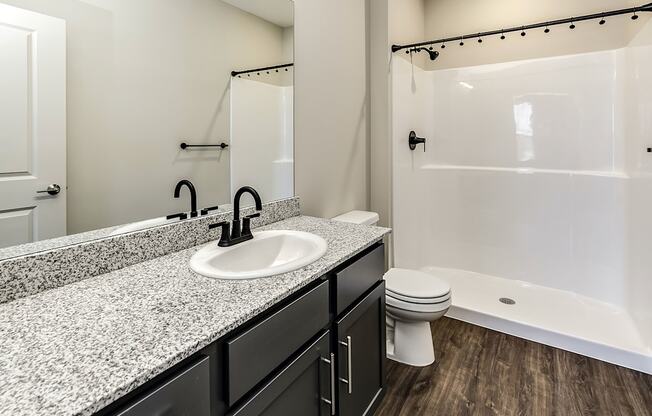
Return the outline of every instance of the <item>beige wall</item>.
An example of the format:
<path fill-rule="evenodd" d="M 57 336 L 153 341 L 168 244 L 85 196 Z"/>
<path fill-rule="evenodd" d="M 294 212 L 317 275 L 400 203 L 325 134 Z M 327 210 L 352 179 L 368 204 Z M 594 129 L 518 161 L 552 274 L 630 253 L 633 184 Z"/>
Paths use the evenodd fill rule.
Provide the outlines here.
<path fill-rule="evenodd" d="M 198 189 L 201 207 L 229 201 L 229 153 L 216 151 L 183 152 L 177 147 L 183 137 L 193 142 L 229 141 L 229 87 L 231 70 L 277 64 L 284 59 L 283 29 L 217 0 L 0 0 L 5 3 L 65 19 L 67 23 L 68 49 L 68 214 L 69 234 L 187 210 L 189 206 L 187 193 L 179 201 L 172 198 L 173 187 L 180 178 L 191 179 Z"/>
<path fill-rule="evenodd" d="M 390 99 L 390 61 L 394 56 L 390 52 L 391 43 L 405 43 L 418 42 L 425 37 L 425 9 L 423 0 L 370 0 L 369 18 L 370 93 L 370 209 L 380 214 L 380 225 L 392 226 L 391 218 L 392 160 L 390 136 L 391 126 Z M 415 62 L 420 65 L 424 65 L 424 60 L 418 56 Z"/>
<path fill-rule="evenodd" d="M 324 217 L 331 217 L 352 209 L 366 209 L 368 197 L 367 180 L 368 171 L 367 118 L 367 100 L 366 19 L 365 0 L 295 0 L 295 9 L 295 186 L 296 194 L 302 198 L 302 213 Z"/>
<path fill-rule="evenodd" d="M 439 69 L 580 53 L 624 47 L 649 17 L 649 12 L 633 23 L 628 16 L 611 17 L 605 26 L 598 25 L 597 21 L 579 22 L 575 30 L 571 30 L 566 26 L 551 27 L 551 33 L 547 35 L 541 30 L 532 31 L 523 39 L 518 32 L 508 35 L 504 41 L 496 37 L 484 39 L 482 44 L 478 44 L 476 40 L 467 40 L 464 47 L 459 47 L 457 43 L 449 44 L 437 61 L 427 66 L 431 69 Z M 465 0 L 423 0 L 424 7 L 425 39 L 434 39 L 538 22 L 609 10 L 638 6 L 646 2 L 634 0 L 595 0 L 589 1 L 572 0 Z"/>

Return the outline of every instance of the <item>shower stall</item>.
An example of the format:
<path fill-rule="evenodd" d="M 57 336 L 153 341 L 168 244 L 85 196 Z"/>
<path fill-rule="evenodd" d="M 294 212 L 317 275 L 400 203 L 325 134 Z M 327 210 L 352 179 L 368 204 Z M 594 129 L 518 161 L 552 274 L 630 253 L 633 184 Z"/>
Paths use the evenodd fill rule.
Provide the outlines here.
<path fill-rule="evenodd" d="M 652 22 L 624 49 L 443 70 L 425 70 L 396 55 L 392 61 L 392 121 L 394 265 L 426 271 L 450 281 L 453 297 L 452 317 L 652 374 Z M 411 130 L 428 141 L 411 151 L 407 141 Z"/>

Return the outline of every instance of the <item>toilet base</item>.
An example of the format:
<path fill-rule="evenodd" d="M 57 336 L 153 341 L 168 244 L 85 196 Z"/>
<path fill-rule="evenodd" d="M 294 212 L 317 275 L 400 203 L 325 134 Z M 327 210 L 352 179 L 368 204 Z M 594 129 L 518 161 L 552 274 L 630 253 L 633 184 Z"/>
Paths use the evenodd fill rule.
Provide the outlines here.
<path fill-rule="evenodd" d="M 387 358 L 405 364 L 418 367 L 424 367 L 433 364 L 435 360 L 434 350 L 430 326 L 430 322 L 404 322 L 393 319 L 388 320 L 387 333 Z"/>

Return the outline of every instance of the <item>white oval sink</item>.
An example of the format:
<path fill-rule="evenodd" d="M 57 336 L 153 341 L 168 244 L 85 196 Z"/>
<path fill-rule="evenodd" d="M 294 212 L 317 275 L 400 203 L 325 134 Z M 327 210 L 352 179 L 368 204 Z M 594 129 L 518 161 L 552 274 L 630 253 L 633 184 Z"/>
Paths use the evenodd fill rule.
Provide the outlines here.
<path fill-rule="evenodd" d="M 254 239 L 229 247 L 219 247 L 216 242 L 211 243 L 196 253 L 190 260 L 190 266 L 193 271 L 207 277 L 222 279 L 249 279 L 267 277 L 293 271 L 312 263 L 322 257 L 327 249 L 327 243 L 322 237 L 307 232 L 284 230 L 253 232 Z"/>

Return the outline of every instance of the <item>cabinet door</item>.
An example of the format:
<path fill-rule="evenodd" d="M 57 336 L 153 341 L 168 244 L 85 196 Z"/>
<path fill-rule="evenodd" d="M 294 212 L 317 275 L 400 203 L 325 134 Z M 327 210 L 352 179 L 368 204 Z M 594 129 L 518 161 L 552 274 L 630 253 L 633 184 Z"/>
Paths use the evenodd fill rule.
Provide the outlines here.
<path fill-rule="evenodd" d="M 384 391 L 385 377 L 384 365 L 385 351 L 385 283 L 381 282 L 351 310 L 337 322 L 338 391 L 339 395 L 338 407 L 340 416 L 359 416 L 373 413 L 381 398 Z"/>
<path fill-rule="evenodd" d="M 313 416 L 327 416 L 333 414 L 332 399 L 335 392 L 335 378 L 334 357 L 330 349 L 330 331 L 327 331 L 317 340 L 305 349 L 289 364 L 281 370 L 267 383 L 250 397 L 238 408 L 229 414 L 229 416 L 286 416 L 290 415 Z"/>

